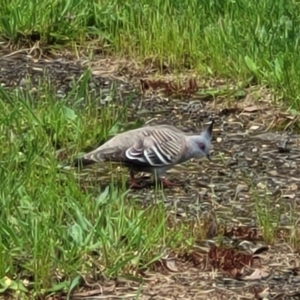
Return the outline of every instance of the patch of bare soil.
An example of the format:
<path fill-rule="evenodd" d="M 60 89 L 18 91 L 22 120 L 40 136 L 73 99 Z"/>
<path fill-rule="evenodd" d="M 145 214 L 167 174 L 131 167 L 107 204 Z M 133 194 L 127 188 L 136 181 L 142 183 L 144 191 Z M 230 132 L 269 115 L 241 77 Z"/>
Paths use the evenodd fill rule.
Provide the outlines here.
<path fill-rule="evenodd" d="M 140 120 L 144 123 L 165 123 L 172 124 L 188 132 L 199 132 L 213 117 L 216 123 L 213 133 L 212 161 L 191 161 L 168 172 L 168 178 L 182 182 L 184 187 L 165 189 L 165 205 L 177 219 L 193 222 L 197 216 L 209 215 L 209 222 L 197 226 L 207 226 L 205 242 L 202 238 L 193 248 L 181 253 L 171 253 L 164 259 L 153 263 L 149 270 L 139 273 L 141 280 L 137 282 L 127 277 L 90 283 L 88 277 L 81 288 L 73 293 L 71 299 L 300 299 L 299 255 L 298 251 L 300 202 L 300 159 L 298 127 L 298 117 L 284 112 L 282 108 L 271 106 L 271 96 L 267 88 L 254 86 L 239 86 L 220 80 L 199 79 L 192 74 L 179 77 L 172 76 L 167 65 L 163 76 L 157 77 L 155 64 L 147 62 L 144 67 L 136 64 L 118 60 L 101 59 L 90 62 L 86 60 L 69 61 L 63 58 L 36 59 L 23 52 L 0 58 L 0 82 L 4 88 L 25 88 L 29 79 L 33 89 L 42 76 L 46 76 L 56 88 L 58 99 L 72 88 L 72 80 L 79 77 L 89 65 L 93 75 L 90 84 L 91 92 L 102 97 L 98 105 L 103 105 L 108 101 L 105 94 L 113 84 L 117 90 L 115 104 L 135 89 L 137 95 L 129 106 L 128 117 L 132 120 Z M 156 196 L 152 187 L 146 189 L 131 191 L 131 196 L 144 205 L 150 204 Z M 273 222 L 279 223 L 268 242 L 268 224 L 259 227 L 258 218 L 262 223 L 267 214 Z M 99 182 L 108 181 L 107 170 L 96 172 Z M 58 294 L 57 299 L 66 296 Z M 144 177 L 140 180 L 149 180 Z"/>

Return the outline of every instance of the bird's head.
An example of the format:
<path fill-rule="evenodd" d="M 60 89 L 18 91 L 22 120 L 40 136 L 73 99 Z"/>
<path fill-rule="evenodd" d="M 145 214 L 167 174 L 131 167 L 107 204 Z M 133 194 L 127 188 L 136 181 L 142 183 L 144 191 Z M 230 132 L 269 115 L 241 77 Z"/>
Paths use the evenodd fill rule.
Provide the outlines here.
<path fill-rule="evenodd" d="M 195 139 L 194 140 L 197 146 L 196 157 L 201 157 L 206 156 L 210 161 L 210 154 L 211 144 L 212 132 L 214 121 L 211 122 L 211 123 L 199 136 L 195 137 Z"/>

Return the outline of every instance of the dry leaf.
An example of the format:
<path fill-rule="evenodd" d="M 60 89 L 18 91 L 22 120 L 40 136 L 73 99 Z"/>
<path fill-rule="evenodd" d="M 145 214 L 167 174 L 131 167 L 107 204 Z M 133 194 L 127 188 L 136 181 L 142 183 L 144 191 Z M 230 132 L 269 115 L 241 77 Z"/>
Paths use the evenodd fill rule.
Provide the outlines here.
<path fill-rule="evenodd" d="M 260 280 L 269 276 L 269 273 L 262 269 L 255 269 L 255 270 L 251 275 L 247 276 L 244 277 L 243 280 Z"/>
<path fill-rule="evenodd" d="M 258 108 L 260 107 L 254 105 L 254 106 L 245 107 L 244 110 L 246 112 L 252 112 L 250 113 L 255 112 L 256 112 L 262 109 Z"/>
<path fill-rule="evenodd" d="M 259 295 L 258 296 L 262 299 L 266 299 L 270 294 L 270 288 L 269 287 L 267 288 L 261 292 L 257 294 Z"/>
<path fill-rule="evenodd" d="M 176 265 L 176 263 L 175 259 L 164 259 L 163 261 L 167 269 L 172 272 L 177 272 L 179 271 Z"/>

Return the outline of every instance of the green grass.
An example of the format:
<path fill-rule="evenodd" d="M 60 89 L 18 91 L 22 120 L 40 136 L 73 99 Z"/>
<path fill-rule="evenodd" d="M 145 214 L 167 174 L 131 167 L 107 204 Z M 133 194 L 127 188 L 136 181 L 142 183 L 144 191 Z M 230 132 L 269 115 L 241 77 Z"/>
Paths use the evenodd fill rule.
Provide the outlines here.
<path fill-rule="evenodd" d="M 42 47 L 60 48 L 66 46 L 80 47 L 92 52 L 99 49 L 105 53 L 140 59 L 152 57 L 159 64 L 167 63 L 177 69 L 191 68 L 197 70 L 200 76 L 221 77 L 245 85 L 258 83 L 272 88 L 276 100 L 281 99 L 286 105 L 298 109 L 300 101 L 300 85 L 299 80 L 300 60 L 298 52 L 300 25 L 300 4 L 291 0 L 242 1 L 223 0 L 200 1 L 192 0 L 187 2 L 177 0 L 173 1 L 145 0 L 138 1 L 120 0 L 106 0 L 98 1 L 92 0 L 32 1 L 18 0 L 10 1 L 4 0 L 1 7 L 0 26 L 0 37 L 20 47 L 24 41 L 39 40 Z"/>
<path fill-rule="evenodd" d="M 270 193 L 267 189 L 264 196 L 260 195 L 257 195 L 257 191 L 253 190 L 253 196 L 255 203 L 255 212 L 257 227 L 261 230 L 263 239 L 267 244 L 273 244 L 276 239 L 278 231 L 279 231 L 280 217 L 284 210 L 282 203 L 273 204 L 275 203 L 270 199 Z"/>

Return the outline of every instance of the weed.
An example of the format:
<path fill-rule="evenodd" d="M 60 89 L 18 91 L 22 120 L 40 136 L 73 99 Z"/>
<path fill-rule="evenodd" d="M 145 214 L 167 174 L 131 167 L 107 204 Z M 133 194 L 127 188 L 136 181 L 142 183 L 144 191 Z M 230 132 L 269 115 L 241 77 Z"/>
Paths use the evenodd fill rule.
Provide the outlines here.
<path fill-rule="evenodd" d="M 260 195 L 255 191 L 253 189 L 253 197 L 255 201 L 255 215 L 257 219 L 257 223 L 262 232 L 263 238 L 267 243 L 271 244 L 275 241 L 280 223 L 280 219 L 282 208 L 280 204 L 273 205 L 275 204 L 271 200 L 266 189 L 264 196 Z"/>

